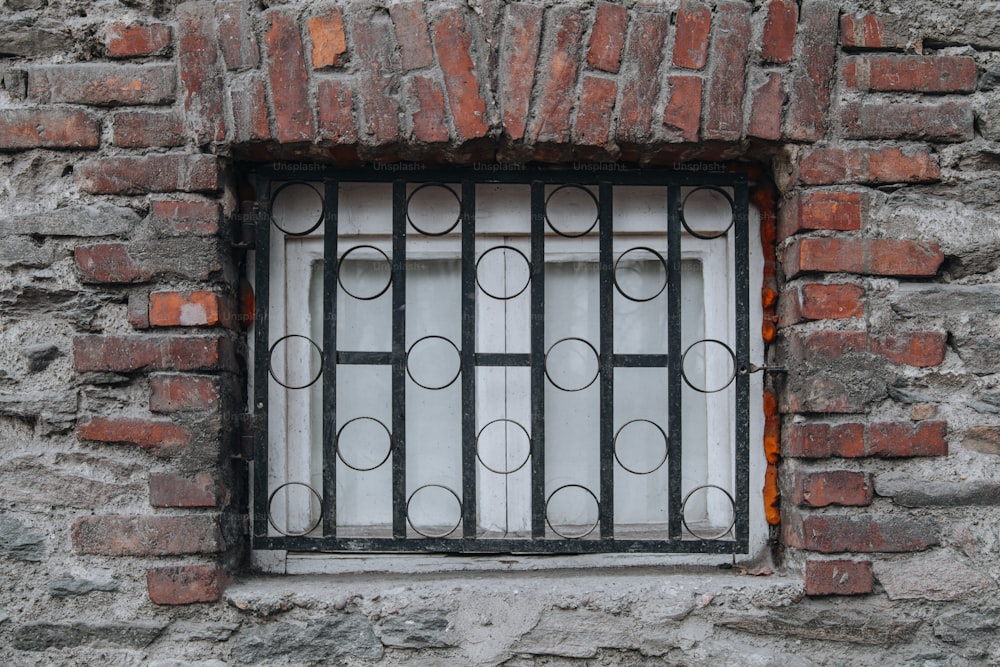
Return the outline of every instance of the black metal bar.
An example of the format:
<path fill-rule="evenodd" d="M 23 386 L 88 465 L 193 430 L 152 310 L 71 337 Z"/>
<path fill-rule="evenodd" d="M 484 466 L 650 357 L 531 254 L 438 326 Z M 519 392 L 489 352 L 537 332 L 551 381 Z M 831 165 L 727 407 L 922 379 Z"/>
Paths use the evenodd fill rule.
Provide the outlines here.
<path fill-rule="evenodd" d="M 476 201 L 475 182 L 466 179 L 462 184 L 461 216 L 462 252 L 462 332 L 461 355 L 462 410 L 463 536 L 467 538 L 475 537 L 477 526 L 477 503 L 476 408 L 476 374 L 475 363 L 476 331 L 476 284 L 475 213 Z"/>
<path fill-rule="evenodd" d="M 670 362 L 670 358 L 669 354 L 613 354 L 613 363 L 615 367 L 657 368 L 664 368 L 669 366 Z"/>
<path fill-rule="evenodd" d="M 531 510 L 532 538 L 541 541 L 545 536 L 545 429 L 544 406 L 545 387 L 544 312 L 545 293 L 544 288 L 544 261 L 545 191 L 543 182 L 532 182 L 531 187 L 531 272 L 530 283 L 531 305 L 531 382 L 532 429 L 531 434 L 531 489 L 532 493 Z"/>
<path fill-rule="evenodd" d="M 475 365 L 480 366 L 509 367 L 524 367 L 531 366 L 531 357 L 530 353 L 475 353 Z"/>
<path fill-rule="evenodd" d="M 393 352 L 346 351 L 337 351 L 336 355 L 338 364 L 345 365 L 391 365 L 393 362 Z"/>
<path fill-rule="evenodd" d="M 743 182 L 737 184 L 734 189 L 735 268 L 734 273 L 736 357 L 737 366 L 736 385 L 735 442 L 735 483 L 734 494 L 736 518 L 735 535 L 736 541 L 742 544 L 749 544 L 749 384 L 750 379 L 749 336 L 749 209 L 749 196 L 747 184 Z"/>
<path fill-rule="evenodd" d="M 393 244 L 392 267 L 392 301 L 393 305 L 392 324 L 392 471 L 393 505 L 393 536 L 397 539 L 406 538 L 406 462 L 405 439 L 406 366 L 405 311 L 406 289 L 406 206 L 407 202 L 406 181 L 396 180 L 393 184 Z"/>
<path fill-rule="evenodd" d="M 613 197 L 611 183 L 604 181 L 599 186 L 599 322 L 600 335 L 599 358 L 599 448 L 600 452 L 599 489 L 600 504 L 599 510 L 600 537 L 605 540 L 614 538 L 614 445 L 613 441 L 614 423 L 614 392 L 613 339 L 614 323 L 613 304 L 614 284 L 613 243 Z"/>
<path fill-rule="evenodd" d="M 379 538 L 324 538 L 291 536 L 256 539 L 254 546 L 261 549 L 279 549 L 300 552 L 351 552 L 422 553 L 430 552 L 464 554 L 530 554 L 534 553 L 557 554 L 615 553 L 679 553 L 724 555 L 743 553 L 746 547 L 733 540 L 677 540 L 595 539 L 561 540 L 433 538 L 407 539 Z"/>
<path fill-rule="evenodd" d="M 338 204 L 339 194 L 337 180 L 325 179 L 324 211 L 323 322 L 323 338 L 322 403 L 323 407 L 322 424 L 323 487 L 321 491 L 324 535 L 336 535 L 336 462 L 335 443 L 337 424 L 336 366 L 337 322 L 338 222 Z"/>
<path fill-rule="evenodd" d="M 668 188 L 668 246 L 667 250 L 668 346 L 668 463 L 668 534 L 671 539 L 680 539 L 682 527 L 681 515 L 682 491 L 681 487 L 682 471 L 682 386 L 680 370 L 681 358 L 681 259 L 680 220 L 681 194 L 679 185 L 671 184 Z"/>
<path fill-rule="evenodd" d="M 254 340 L 255 352 L 254 375 L 254 452 L 253 469 L 254 473 L 252 530 L 255 537 L 267 536 L 269 442 L 268 403 L 269 378 L 268 371 L 269 331 L 270 268 L 270 180 L 258 173 L 255 182 L 256 203 L 254 211 L 256 228 L 255 235 L 255 299 Z"/>

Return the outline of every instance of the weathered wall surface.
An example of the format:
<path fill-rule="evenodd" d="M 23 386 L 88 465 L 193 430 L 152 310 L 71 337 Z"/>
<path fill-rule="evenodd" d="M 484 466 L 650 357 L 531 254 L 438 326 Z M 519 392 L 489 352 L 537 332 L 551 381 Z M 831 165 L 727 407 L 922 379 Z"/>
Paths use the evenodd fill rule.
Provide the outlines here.
<path fill-rule="evenodd" d="M 342 3 L 0 0 L 0 662 L 7 664 L 532 664 L 983 665 L 1000 663 L 1000 203 L 1000 5 L 968 1 L 723 1 Z M 245 463 L 240 459 L 247 310 L 240 291 L 239 202 L 248 199 L 238 163 L 273 160 L 351 164 L 408 160 L 461 164 L 622 162 L 669 167 L 742 159 L 773 175 L 777 190 L 760 190 L 766 247 L 774 247 L 763 294 L 771 361 L 788 369 L 769 385 L 764 447 L 770 464 L 765 499 L 773 525 L 777 575 L 662 570 L 335 578 L 259 577 L 246 570 Z M 777 194 L 777 222 L 765 208 Z"/>

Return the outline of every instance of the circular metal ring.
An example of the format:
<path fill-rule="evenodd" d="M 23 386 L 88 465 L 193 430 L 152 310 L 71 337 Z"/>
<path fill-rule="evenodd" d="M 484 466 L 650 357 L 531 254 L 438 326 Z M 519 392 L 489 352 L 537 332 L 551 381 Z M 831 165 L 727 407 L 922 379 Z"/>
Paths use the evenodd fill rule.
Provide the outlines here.
<path fill-rule="evenodd" d="M 703 339 L 691 344 L 683 354 L 681 358 L 681 375 L 684 381 L 691 389 L 704 394 L 716 393 L 725 389 L 733 382 L 737 374 L 736 363 L 736 356 L 734 352 L 725 342 L 714 339 Z M 688 378 L 684 368 L 686 357 L 693 347 L 700 343 L 714 343 L 721 346 L 727 351 L 731 358 L 733 363 L 733 369 L 727 382 L 722 386 L 716 389 L 700 388 L 694 385 Z"/>
<path fill-rule="evenodd" d="M 613 283 L 618 292 L 625 298 L 634 302 L 646 302 L 651 301 L 657 297 L 664 291 L 667 286 L 667 263 L 660 253 L 651 248 L 644 246 L 638 246 L 628 250 L 618 257 L 614 264 L 613 273 Z M 663 278 L 663 283 L 658 290 L 651 296 L 643 298 L 635 297 L 627 293 L 620 285 L 617 278 L 618 263 L 630 253 L 639 251 L 646 251 L 656 256 L 663 268 L 664 273 Z"/>
<path fill-rule="evenodd" d="M 268 523 L 278 532 L 285 536 L 293 537 L 307 535 L 318 527 L 323 517 L 322 497 L 314 488 L 307 484 L 300 482 L 288 482 L 279 486 L 269 495 L 267 505 L 267 513 Z M 281 490 L 290 486 L 301 486 L 307 488 L 316 498 L 319 502 L 319 515 L 316 519 L 306 530 L 299 532 L 289 532 L 284 530 L 277 525 L 272 516 L 271 507 L 276 494 Z"/>
<path fill-rule="evenodd" d="M 421 536 L 429 538 L 442 538 L 446 537 L 455 531 L 461 524 L 463 512 L 462 502 L 458 495 L 452 490 L 445 486 L 437 484 L 426 484 L 413 491 L 407 499 L 406 506 L 406 519 L 411 528 Z M 448 492 L 455 500 L 458 504 L 459 508 L 459 517 L 454 526 L 445 532 L 437 534 L 427 533 L 416 527 L 410 518 L 410 505 L 414 497 L 421 491 L 429 488 L 441 488 Z"/>
<path fill-rule="evenodd" d="M 518 249 L 508 245 L 501 245 L 489 249 L 480 256 L 475 265 L 476 271 L 476 281 L 477 285 L 486 295 L 498 300 L 510 300 L 520 295 L 527 289 L 530 282 L 531 264 L 527 257 Z M 495 251 L 500 250 L 511 250 L 518 254 L 525 262 L 528 268 L 528 278 L 520 289 L 515 294 L 504 296 L 496 295 L 485 288 L 479 280 L 479 267 L 480 263 L 486 256 Z"/>
<path fill-rule="evenodd" d="M 576 337 L 567 337 L 558 340 L 549 347 L 545 354 L 544 369 L 546 377 L 555 387 L 563 391 L 572 392 L 581 391 L 592 385 L 599 375 L 600 371 L 599 361 L 600 362 L 599 353 L 593 345 L 584 339 Z M 569 388 L 562 386 L 555 381 L 549 373 L 548 366 L 548 359 L 549 355 L 556 346 L 567 341 L 578 341 L 584 343 L 593 352 L 594 356 L 598 363 L 594 376 L 585 384 L 577 388 Z"/>
<path fill-rule="evenodd" d="M 658 424 L 647 419 L 634 419 L 623 424 L 615 434 L 613 441 L 613 450 L 615 459 L 623 469 L 633 474 L 640 475 L 645 475 L 653 473 L 661 467 L 666 461 L 668 457 L 668 439 L 666 434 Z M 664 447 L 663 456 L 655 466 L 649 470 L 643 471 L 633 470 L 624 464 L 618 454 L 617 446 L 619 436 L 625 428 L 632 424 L 641 422 L 650 424 L 657 429 L 663 438 Z"/>
<path fill-rule="evenodd" d="M 699 239 L 710 240 L 725 236 L 732 227 L 735 221 L 735 205 L 731 196 L 724 190 L 716 186 L 701 186 L 689 192 L 684 198 L 681 204 L 680 211 L 680 221 L 685 230 L 692 236 Z M 710 234 L 706 234 L 692 230 L 685 218 L 684 212 L 684 208 L 688 199 L 693 195 L 702 190 L 708 190 L 720 193 L 729 202 L 731 213 L 731 217 L 729 225 L 722 231 Z"/>
<path fill-rule="evenodd" d="M 359 472 L 364 472 L 374 470 L 382 466 L 389 458 L 392 452 L 392 443 L 391 434 L 387 426 L 380 421 L 371 417 L 362 416 L 354 418 L 344 423 L 336 433 L 335 442 L 335 449 L 337 457 L 348 467 Z M 374 422 L 379 425 L 385 430 L 389 443 L 385 456 L 378 463 L 373 466 L 365 468 L 356 466 L 347 461 L 341 451 L 340 444 L 341 435 L 348 426 L 353 423 L 362 420 L 366 420 Z"/>
<path fill-rule="evenodd" d="M 392 282 L 392 262 L 388 255 L 380 249 L 371 245 L 359 245 L 351 248 L 342 254 L 338 261 L 337 282 L 346 294 L 356 299 L 364 301 L 368 301 L 376 299 L 384 294 L 389 288 Z M 387 282 L 378 292 L 373 295 L 367 296 L 361 296 L 350 291 L 343 283 L 340 269 L 344 261 L 348 258 L 351 253 L 364 249 L 373 250 L 382 255 L 386 263 L 389 267 L 389 276 Z"/>
<path fill-rule="evenodd" d="M 546 523 L 555 534 L 565 539 L 582 539 L 594 531 L 600 523 L 600 503 L 597 497 L 591 490 L 584 486 L 577 484 L 566 484 L 554 490 L 548 497 L 545 504 L 545 517 Z M 598 518 L 590 528 L 579 534 L 565 534 L 558 531 L 549 519 L 548 513 L 549 505 L 553 497 L 561 491 L 568 488 L 578 488 L 584 490 L 593 499 L 598 511 L 597 512 Z"/>
<path fill-rule="evenodd" d="M 599 219 L 599 203 L 597 198 L 590 190 L 583 186 L 574 184 L 565 184 L 556 188 L 546 197 L 545 204 L 545 219 L 550 228 L 558 235 L 568 238 L 577 238 L 585 236 L 592 231 L 597 224 Z M 595 209 L 595 216 L 594 220 L 587 229 L 579 233 L 566 233 L 556 227 L 549 217 L 548 210 L 550 200 L 560 191 L 565 189 L 577 189 L 582 191 L 588 195 L 594 203 Z"/>
<path fill-rule="evenodd" d="M 321 377 L 324 359 L 324 355 L 322 349 L 310 338 L 306 336 L 297 334 L 291 334 L 282 337 L 273 343 L 268 352 L 268 373 L 278 384 L 287 389 L 303 389 L 312 385 Z M 306 340 L 316 349 L 320 356 L 320 361 L 319 368 L 314 377 L 305 384 L 301 385 L 293 385 L 287 384 L 278 378 L 274 372 L 272 363 L 272 359 L 275 348 L 282 342 L 293 338 L 301 338 Z"/>
<path fill-rule="evenodd" d="M 684 497 L 681 504 L 681 521 L 685 529 L 693 536 L 704 541 L 717 540 L 731 533 L 735 525 L 736 519 L 736 503 L 734 498 L 727 490 L 720 486 L 712 484 L 705 484 L 692 488 Z M 700 535 L 689 526 L 684 515 L 686 503 L 694 493 L 702 489 L 708 489 L 713 488 L 722 491 L 726 496 L 730 502 L 732 510 L 732 520 L 725 530 L 713 535 Z"/>
<path fill-rule="evenodd" d="M 461 221 L 461 212 L 462 204 L 461 199 L 458 194 L 450 186 L 440 183 L 426 183 L 414 189 L 408 196 L 406 200 L 406 219 L 413 228 L 420 233 L 429 236 L 442 236 L 451 232 Z M 444 230 L 439 232 L 431 232 L 421 228 L 416 224 L 410 216 L 410 203 L 413 197 L 420 191 L 431 187 L 439 187 L 444 189 L 452 194 L 459 205 L 459 213 L 454 222 Z"/>
<path fill-rule="evenodd" d="M 476 437 L 476 456 L 480 463 L 488 470 L 497 474 L 505 475 L 512 474 L 523 468 L 530 459 L 532 442 L 531 437 L 523 425 L 513 420 L 503 418 L 491 421 L 481 428 Z M 479 446 L 480 437 L 485 430 L 490 426 L 500 422 L 508 422 L 517 426 L 524 434 L 528 442 L 528 451 L 524 459 L 515 468 L 508 470 L 498 470 L 488 465 L 483 459 L 480 453 Z"/>
<path fill-rule="evenodd" d="M 318 228 L 325 218 L 325 201 L 321 193 L 310 183 L 303 181 L 294 181 L 282 185 L 275 191 L 271 198 L 269 216 L 272 224 L 286 235 L 295 237 L 308 235 Z M 321 210 L 318 219 L 306 231 L 296 232 L 290 231 L 281 226 L 275 219 L 273 214 L 274 208 L 274 204 L 281 192 L 287 188 L 300 185 L 303 185 L 313 190 L 319 198 L 321 205 Z"/>
<path fill-rule="evenodd" d="M 420 387 L 429 390 L 438 390 L 446 388 L 455 382 L 461 373 L 461 353 L 458 347 L 449 339 L 438 335 L 429 335 L 421 338 L 414 342 L 408 349 L 406 353 L 406 371 L 411 380 Z M 459 357 L 459 367 L 455 374 L 449 381 L 442 385 L 438 386 L 431 386 L 423 384 L 414 378 L 409 367 L 409 361 L 411 353 L 416 346 L 422 342 L 430 339 L 439 339 L 444 341 L 451 345 Z"/>

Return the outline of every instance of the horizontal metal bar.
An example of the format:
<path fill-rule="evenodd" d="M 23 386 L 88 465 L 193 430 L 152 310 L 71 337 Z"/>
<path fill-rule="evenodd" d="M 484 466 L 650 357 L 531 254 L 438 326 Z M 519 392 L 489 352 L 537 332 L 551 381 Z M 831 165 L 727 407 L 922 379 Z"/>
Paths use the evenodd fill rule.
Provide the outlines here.
<path fill-rule="evenodd" d="M 348 351 L 338 351 L 336 357 L 337 364 L 350 365 L 391 365 L 392 361 L 392 352 Z"/>
<path fill-rule="evenodd" d="M 748 554 L 748 544 L 744 542 L 716 540 L 712 541 L 694 539 L 688 540 L 585 539 L 577 540 L 555 539 L 528 539 L 506 540 L 502 539 L 430 538 L 424 539 L 291 537 L 259 537 L 254 539 L 254 548 L 285 550 L 300 552 L 418 552 L 500 554 L 526 553 L 573 554 L 600 553 L 690 553 L 713 554 Z"/>
<path fill-rule="evenodd" d="M 616 367 L 667 367 L 669 364 L 669 355 L 665 354 L 615 354 L 613 357 L 613 365 Z"/>
<path fill-rule="evenodd" d="M 522 354 L 512 353 L 477 353 L 475 356 L 475 365 L 480 366 L 509 367 L 527 367 L 531 365 L 531 356 L 527 353 Z"/>
<path fill-rule="evenodd" d="M 698 186 L 705 185 L 728 186 L 748 182 L 744 174 L 702 168 L 706 163 L 688 163 L 682 170 L 617 168 L 620 165 L 584 165 L 577 169 L 538 168 L 521 168 L 517 165 L 486 165 L 490 167 L 510 167 L 510 169 L 485 169 L 478 171 L 457 172 L 453 169 L 438 169 L 403 163 L 376 168 L 355 168 L 343 170 L 317 168 L 306 171 L 269 165 L 251 165 L 249 170 L 276 180 L 307 181 L 319 181 L 333 174 L 340 182 L 391 182 L 400 178 L 409 183 L 457 183 L 470 180 L 476 183 L 511 184 L 528 184 L 532 183 L 598 185 L 602 180 L 615 185 L 639 185 L 662 186 L 673 184 L 684 186 Z M 606 170 L 595 167 L 609 166 Z"/>

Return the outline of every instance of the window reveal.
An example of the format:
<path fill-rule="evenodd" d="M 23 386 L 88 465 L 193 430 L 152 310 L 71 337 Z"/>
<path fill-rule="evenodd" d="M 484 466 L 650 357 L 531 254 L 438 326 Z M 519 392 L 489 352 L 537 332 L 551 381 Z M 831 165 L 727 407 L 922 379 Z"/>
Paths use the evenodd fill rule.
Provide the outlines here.
<path fill-rule="evenodd" d="M 259 424 L 254 473 L 254 543 L 258 549 L 483 552 L 583 552 L 614 551 L 746 553 L 748 516 L 747 184 L 741 176 L 647 171 L 586 175 L 527 170 L 500 174 L 419 172 L 395 179 L 383 172 L 331 172 L 313 180 L 293 180 L 279 172 L 260 173 L 257 234 L 254 402 Z"/>

